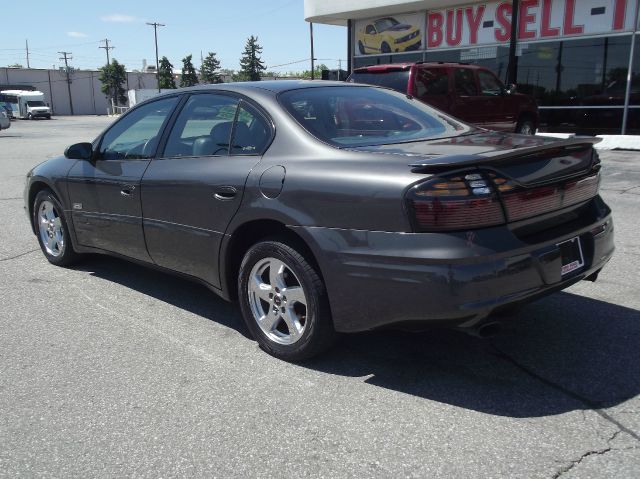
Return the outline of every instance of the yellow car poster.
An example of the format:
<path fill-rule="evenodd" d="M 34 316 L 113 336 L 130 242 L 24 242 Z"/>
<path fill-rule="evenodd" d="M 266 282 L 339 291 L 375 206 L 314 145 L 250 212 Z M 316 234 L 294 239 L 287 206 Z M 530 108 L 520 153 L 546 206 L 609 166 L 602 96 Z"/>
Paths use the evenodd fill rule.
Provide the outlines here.
<path fill-rule="evenodd" d="M 424 43 L 424 33 L 425 17 L 424 13 L 418 13 L 383 16 L 366 20 L 356 20 L 355 25 L 355 55 L 381 54 L 414 51 L 421 49 Z"/>

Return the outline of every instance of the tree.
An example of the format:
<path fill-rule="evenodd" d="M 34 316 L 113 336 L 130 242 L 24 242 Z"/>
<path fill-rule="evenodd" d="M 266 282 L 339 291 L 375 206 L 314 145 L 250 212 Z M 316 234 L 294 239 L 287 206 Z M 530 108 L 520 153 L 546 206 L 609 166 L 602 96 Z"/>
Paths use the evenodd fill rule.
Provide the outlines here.
<path fill-rule="evenodd" d="M 219 60 L 217 58 L 215 53 L 209 52 L 203 62 L 201 66 L 201 76 L 203 83 L 221 83 L 220 68 L 221 65 Z"/>
<path fill-rule="evenodd" d="M 314 79 L 321 79 L 322 77 L 322 71 L 324 70 L 328 70 L 329 68 L 324 64 L 320 64 L 315 66 L 314 71 Z M 299 76 L 303 78 L 310 79 L 311 77 L 311 70 L 306 70 L 302 72 L 297 74 L 297 76 Z"/>
<path fill-rule="evenodd" d="M 16 68 L 20 69 L 24 68 L 22 64 L 18 63 L 13 64 L 9 65 L 8 64 L 7 68 Z"/>
<path fill-rule="evenodd" d="M 165 55 L 161 59 L 159 64 L 158 79 L 159 88 L 164 89 L 173 89 L 177 88 L 175 82 L 173 74 L 173 65 L 169 61 Z"/>
<path fill-rule="evenodd" d="M 189 55 L 182 59 L 183 64 L 182 73 L 180 81 L 180 87 L 188 87 L 196 85 L 199 83 L 196 71 L 192 63 L 192 55 Z"/>
<path fill-rule="evenodd" d="M 113 100 L 114 105 L 127 102 L 126 92 L 123 86 L 126 82 L 126 73 L 125 66 L 121 64 L 114 58 L 111 63 L 104 66 L 99 69 L 100 72 L 99 79 L 102 84 L 101 90 L 108 98 Z"/>
<path fill-rule="evenodd" d="M 264 64 L 260 59 L 260 55 L 262 51 L 262 47 L 257 42 L 258 38 L 252 35 L 247 41 L 243 54 L 240 60 L 241 70 L 241 76 L 244 80 L 255 81 L 259 81 L 261 78 L 261 72 L 267 69 Z"/>

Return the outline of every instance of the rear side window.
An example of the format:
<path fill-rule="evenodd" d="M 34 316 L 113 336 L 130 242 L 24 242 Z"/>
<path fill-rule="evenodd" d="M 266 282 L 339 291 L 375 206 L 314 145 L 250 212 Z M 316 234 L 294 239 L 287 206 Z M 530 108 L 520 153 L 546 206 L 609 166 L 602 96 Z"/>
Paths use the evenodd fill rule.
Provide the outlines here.
<path fill-rule="evenodd" d="M 348 81 L 355 83 L 361 83 L 385 87 L 393 89 L 402 93 L 408 92 L 409 71 L 389 71 L 371 72 L 367 71 L 361 72 L 354 72 Z"/>
<path fill-rule="evenodd" d="M 447 69 L 443 68 L 432 68 L 428 69 L 418 69 L 416 76 L 416 92 L 418 97 L 422 97 L 428 95 L 447 95 L 449 92 L 449 78 Z"/>
<path fill-rule="evenodd" d="M 229 155 L 229 142 L 239 100 L 233 97 L 217 94 L 196 94 L 191 96 L 180 113 L 171 132 L 164 151 L 164 157 L 181 157 Z"/>
<path fill-rule="evenodd" d="M 237 121 L 235 126 L 232 146 L 231 151 L 231 155 L 253 155 L 262 154 L 268 145 L 271 138 L 271 130 L 267 122 L 262 115 L 252 107 L 246 103 L 242 102 L 238 112 Z"/>
<path fill-rule="evenodd" d="M 477 96 L 478 94 L 476 83 L 472 69 L 468 69 L 456 68 L 454 74 L 455 90 L 458 95 L 465 96 Z"/>

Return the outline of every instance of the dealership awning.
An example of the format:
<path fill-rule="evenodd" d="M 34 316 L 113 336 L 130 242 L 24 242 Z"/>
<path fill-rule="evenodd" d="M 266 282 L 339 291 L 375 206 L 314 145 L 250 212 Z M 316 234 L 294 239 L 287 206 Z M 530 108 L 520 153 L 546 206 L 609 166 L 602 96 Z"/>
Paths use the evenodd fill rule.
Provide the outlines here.
<path fill-rule="evenodd" d="M 306 21 L 316 23 L 346 26 L 349 19 L 359 19 L 385 15 L 415 12 L 433 8 L 439 8 L 474 3 L 474 0 L 429 0 L 415 1 L 383 0 L 351 0 L 347 3 L 343 0 L 304 0 L 304 16 Z"/>

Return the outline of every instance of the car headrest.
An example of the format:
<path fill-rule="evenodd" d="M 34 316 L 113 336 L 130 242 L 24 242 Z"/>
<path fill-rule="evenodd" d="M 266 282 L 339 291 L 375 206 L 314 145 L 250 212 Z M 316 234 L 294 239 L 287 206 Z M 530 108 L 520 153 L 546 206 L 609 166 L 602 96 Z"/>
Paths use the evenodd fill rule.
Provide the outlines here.
<path fill-rule="evenodd" d="M 228 146 L 230 140 L 231 132 L 233 126 L 233 122 L 227 121 L 228 122 L 217 123 L 211 130 L 210 135 L 213 141 L 220 147 L 224 146 Z"/>
<path fill-rule="evenodd" d="M 241 150 L 247 147 L 251 146 L 255 146 L 254 143 L 253 136 L 248 126 L 243 122 L 237 122 L 236 127 L 234 134 L 233 147 L 234 150 Z"/>
<path fill-rule="evenodd" d="M 193 156 L 207 156 L 212 155 L 215 149 L 217 148 L 212 138 L 208 137 L 200 137 L 195 140 L 193 144 Z"/>

